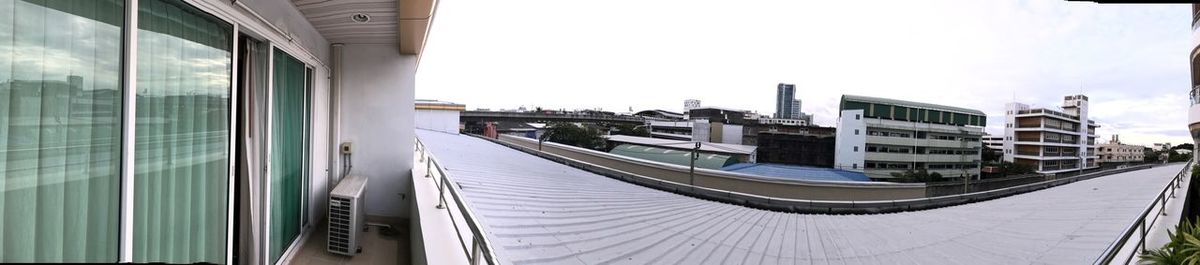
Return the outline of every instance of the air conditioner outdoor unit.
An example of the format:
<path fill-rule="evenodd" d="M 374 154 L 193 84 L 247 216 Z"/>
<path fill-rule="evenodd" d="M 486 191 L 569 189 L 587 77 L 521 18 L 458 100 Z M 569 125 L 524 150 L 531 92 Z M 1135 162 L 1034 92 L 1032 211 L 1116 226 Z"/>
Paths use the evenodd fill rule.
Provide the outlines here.
<path fill-rule="evenodd" d="M 328 214 L 328 237 L 327 250 L 332 253 L 352 256 L 360 252 L 359 241 L 363 239 L 365 224 L 365 202 L 364 193 L 367 182 L 367 178 L 359 176 L 351 176 L 342 180 L 330 194 Z"/>

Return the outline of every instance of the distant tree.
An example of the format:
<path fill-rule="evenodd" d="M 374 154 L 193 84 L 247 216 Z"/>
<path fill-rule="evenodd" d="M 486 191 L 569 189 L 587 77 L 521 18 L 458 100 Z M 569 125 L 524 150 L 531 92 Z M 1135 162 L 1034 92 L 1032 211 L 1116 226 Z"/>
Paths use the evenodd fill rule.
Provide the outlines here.
<path fill-rule="evenodd" d="M 625 135 L 643 137 L 650 137 L 651 133 L 647 130 L 645 126 L 637 126 L 625 124 L 620 125 L 616 125 L 611 131 L 610 129 L 610 134 L 615 135 Z"/>
<path fill-rule="evenodd" d="M 547 141 L 574 146 L 596 150 L 604 150 L 605 142 L 601 136 L 601 132 L 597 129 L 578 126 L 572 123 L 559 123 L 552 123 L 546 126 L 546 131 L 539 140 Z"/>
<path fill-rule="evenodd" d="M 894 172 L 890 174 L 895 177 L 898 182 L 915 183 L 934 182 L 943 181 L 944 179 L 941 174 L 936 172 L 930 173 L 925 169 L 921 169 L 915 170 L 909 169 L 903 172 Z"/>
<path fill-rule="evenodd" d="M 988 162 L 999 161 L 1001 158 L 1001 156 L 995 152 L 997 150 L 984 146 L 982 150 L 981 151 L 981 157 L 982 161 Z"/>
<path fill-rule="evenodd" d="M 1177 152 L 1173 149 L 1168 151 L 1168 162 L 1185 162 L 1191 159 L 1193 155 L 1189 154 L 1181 153 Z"/>
<path fill-rule="evenodd" d="M 1006 161 L 1002 161 L 999 166 L 1000 173 L 1004 176 L 1013 175 L 1029 174 L 1035 172 L 1035 168 L 1033 166 L 1025 164 L 1018 164 Z"/>
<path fill-rule="evenodd" d="M 1177 145 L 1171 148 L 1173 150 L 1177 150 L 1181 149 L 1186 150 L 1194 150 L 1194 145 L 1191 143 L 1186 143 L 1178 145 Z"/>
<path fill-rule="evenodd" d="M 1158 162 L 1160 157 L 1161 151 L 1156 151 L 1152 149 L 1148 148 L 1146 148 L 1145 150 L 1144 148 L 1144 153 L 1143 162 Z"/>

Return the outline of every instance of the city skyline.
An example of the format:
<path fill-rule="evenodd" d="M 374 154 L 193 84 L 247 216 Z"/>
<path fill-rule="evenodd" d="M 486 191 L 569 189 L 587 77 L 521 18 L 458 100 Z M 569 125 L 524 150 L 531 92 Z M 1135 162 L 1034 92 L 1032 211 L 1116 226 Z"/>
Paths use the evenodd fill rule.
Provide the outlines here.
<path fill-rule="evenodd" d="M 1187 61 L 1177 58 L 1189 50 L 1188 5 L 1104 5 L 1045 1 L 993 2 L 965 1 L 918 1 L 900 3 L 876 2 L 871 9 L 856 8 L 862 3 L 811 3 L 769 2 L 730 7 L 712 3 L 657 2 L 640 4 L 638 9 L 621 8 L 622 4 L 595 6 L 566 3 L 442 3 L 417 79 L 417 97 L 454 101 L 470 108 L 599 108 L 616 112 L 661 109 L 680 112 L 683 99 L 700 99 L 703 105 L 750 110 L 769 115 L 774 112 L 775 86 L 779 83 L 796 83 L 796 98 L 806 102 L 803 112 L 814 114 L 814 123 L 831 127 L 837 117 L 837 98 L 844 94 L 876 96 L 980 109 L 989 115 L 988 133 L 1001 134 L 1004 103 L 1016 101 L 1040 107 L 1056 107 L 1062 95 L 1085 94 L 1092 98 L 1094 119 L 1102 126 L 1097 132 L 1104 138 L 1119 133 L 1126 143 L 1190 142 L 1185 126 L 1187 101 Z M 493 11 L 524 8 L 553 10 L 514 18 Z M 481 17 L 493 22 L 486 25 L 469 23 Z M 732 16 L 738 19 L 713 21 L 712 16 Z M 624 18 L 616 21 L 603 19 L 600 15 Z"/>

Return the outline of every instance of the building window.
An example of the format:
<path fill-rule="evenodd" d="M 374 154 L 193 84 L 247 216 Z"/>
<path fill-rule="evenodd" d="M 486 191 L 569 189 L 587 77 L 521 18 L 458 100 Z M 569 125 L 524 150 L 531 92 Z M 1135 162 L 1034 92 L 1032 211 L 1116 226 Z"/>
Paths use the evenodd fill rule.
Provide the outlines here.
<path fill-rule="evenodd" d="M 858 146 L 854 146 L 853 149 L 854 152 L 858 152 L 859 149 Z"/>
<path fill-rule="evenodd" d="M 852 168 L 855 169 L 859 168 L 857 167 L 857 163 L 853 163 L 855 164 L 852 164 Z"/>
<path fill-rule="evenodd" d="M 860 114 L 856 114 L 855 117 L 856 120 L 860 120 L 861 119 L 861 115 Z"/>
<path fill-rule="evenodd" d="M 122 60 L 124 1 L 0 1 L 0 29 L 0 82 L 0 129 L 0 157 L 0 181 L 7 178 L 7 184 L 0 191 L 0 233 L 4 247 L 0 251 L 0 263 L 74 262 L 83 263 L 113 263 L 118 261 L 118 238 L 122 150 Z"/>
<path fill-rule="evenodd" d="M 225 256 L 228 186 L 232 80 L 232 26 L 179 0 L 140 0 L 139 5 L 137 52 L 138 58 L 136 127 L 134 217 L 133 262 L 197 263 L 224 263 Z"/>
<path fill-rule="evenodd" d="M 855 129 L 854 132 L 855 135 L 859 135 L 860 133 L 859 129 Z"/>

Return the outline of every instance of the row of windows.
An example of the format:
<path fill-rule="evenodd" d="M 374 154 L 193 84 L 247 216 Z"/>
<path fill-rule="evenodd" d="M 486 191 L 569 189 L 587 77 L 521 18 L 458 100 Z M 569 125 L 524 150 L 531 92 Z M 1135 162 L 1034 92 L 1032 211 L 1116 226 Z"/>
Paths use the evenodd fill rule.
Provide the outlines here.
<path fill-rule="evenodd" d="M 910 163 L 896 163 L 874 162 L 865 162 L 865 168 L 870 169 L 907 169 L 914 168 L 914 165 Z M 924 166 L 925 169 L 941 170 L 946 169 L 973 169 L 978 168 L 978 164 L 929 164 Z"/>
<path fill-rule="evenodd" d="M 897 120 L 963 126 L 969 125 L 974 126 L 986 126 L 986 118 L 985 116 L 918 108 L 914 108 L 876 103 L 871 103 L 848 100 L 842 102 L 841 110 L 863 110 L 866 117 Z"/>

